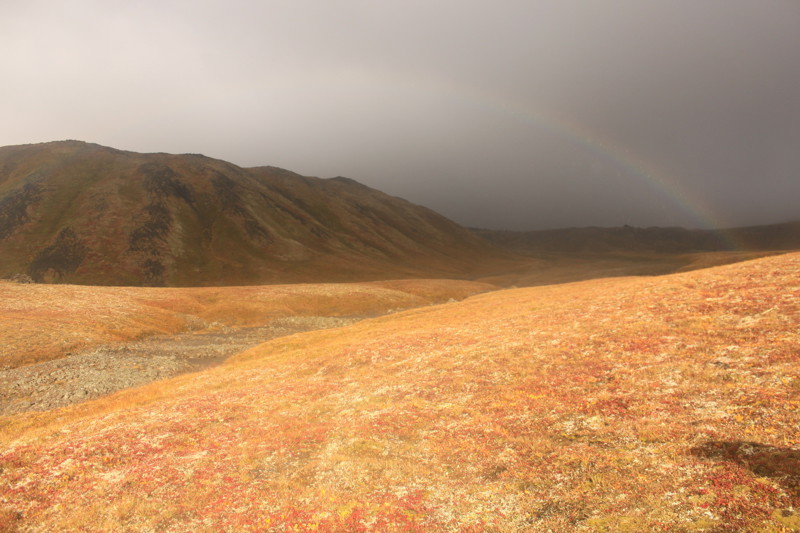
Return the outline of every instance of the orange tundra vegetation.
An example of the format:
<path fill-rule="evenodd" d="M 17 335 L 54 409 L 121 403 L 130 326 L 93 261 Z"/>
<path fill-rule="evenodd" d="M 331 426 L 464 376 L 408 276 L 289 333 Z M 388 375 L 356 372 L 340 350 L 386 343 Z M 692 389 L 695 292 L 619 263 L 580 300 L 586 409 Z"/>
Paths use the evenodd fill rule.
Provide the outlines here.
<path fill-rule="evenodd" d="M 229 531 L 797 531 L 800 522 L 800 253 L 656 278 L 620 278 L 492 292 L 453 302 L 366 320 L 343 328 L 299 334 L 265 343 L 211 369 L 50 413 L 3 418 L 0 517 L 7 530 Z"/>
<path fill-rule="evenodd" d="M 276 319 L 295 316 L 358 316 L 384 314 L 391 311 L 457 299 L 496 288 L 492 285 L 476 282 L 441 280 L 404 280 L 343 284 L 305 284 L 229 287 L 189 288 L 96 287 L 61 285 L 24 285 L 0 281 L 0 369 L 61 357 L 70 352 L 103 344 L 140 338 L 155 334 L 168 334 L 188 330 L 199 330 L 229 327 L 262 325 Z"/>

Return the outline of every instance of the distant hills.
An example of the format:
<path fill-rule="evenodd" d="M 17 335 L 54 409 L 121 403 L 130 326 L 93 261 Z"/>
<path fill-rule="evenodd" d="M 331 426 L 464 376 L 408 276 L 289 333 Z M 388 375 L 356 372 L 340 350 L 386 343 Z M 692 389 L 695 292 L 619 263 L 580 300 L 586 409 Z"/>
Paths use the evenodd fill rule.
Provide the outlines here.
<path fill-rule="evenodd" d="M 625 252 L 666 254 L 726 251 L 775 251 L 800 249 L 800 220 L 787 223 L 716 230 L 687 229 L 679 227 L 590 227 L 532 231 L 506 231 L 483 229 L 472 230 L 477 234 L 494 245 L 513 252 L 526 254 L 559 253 L 603 254 Z"/>
<path fill-rule="evenodd" d="M 738 228 L 717 231 L 688 229 L 677 227 L 585 227 L 523 232 L 474 229 L 475 233 L 492 245 L 508 253 L 528 258 L 528 264 L 520 263 L 517 269 L 484 277 L 486 281 L 505 286 L 512 285 L 522 286 L 545 285 L 608 277 L 661 275 L 710 267 L 800 249 L 800 221 L 781 224 Z"/>
<path fill-rule="evenodd" d="M 410 277 L 463 277 L 473 269 L 474 258 L 491 252 L 492 248 L 470 231 L 428 209 L 388 195 L 347 178 L 322 179 L 306 177 L 275 167 L 244 168 L 200 155 L 140 154 L 77 141 L 0 147 L 0 278 L 27 273 L 34 281 L 108 285 L 190 286 L 309 281 L 340 281 Z"/>

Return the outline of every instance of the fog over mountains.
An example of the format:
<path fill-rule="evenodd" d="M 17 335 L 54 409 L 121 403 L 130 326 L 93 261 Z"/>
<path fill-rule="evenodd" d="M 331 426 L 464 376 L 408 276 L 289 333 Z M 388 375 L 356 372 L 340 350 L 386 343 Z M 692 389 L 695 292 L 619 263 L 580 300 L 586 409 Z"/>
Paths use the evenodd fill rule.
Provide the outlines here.
<path fill-rule="evenodd" d="M 199 152 L 246 167 L 267 163 L 310 176 L 347 176 L 376 189 L 432 209 L 463 225 L 525 231 L 576 226 L 673 226 L 711 228 L 772 224 L 800 217 L 796 200 L 800 195 L 800 71 L 798 67 L 800 4 L 795 0 L 706 0 L 699 2 L 612 0 L 529 1 L 429 0 L 372 3 L 364 0 L 259 2 L 249 0 L 121 3 L 98 0 L 61 1 L 4 2 L 1 27 L 0 146 L 63 139 L 82 139 L 141 152 Z"/>

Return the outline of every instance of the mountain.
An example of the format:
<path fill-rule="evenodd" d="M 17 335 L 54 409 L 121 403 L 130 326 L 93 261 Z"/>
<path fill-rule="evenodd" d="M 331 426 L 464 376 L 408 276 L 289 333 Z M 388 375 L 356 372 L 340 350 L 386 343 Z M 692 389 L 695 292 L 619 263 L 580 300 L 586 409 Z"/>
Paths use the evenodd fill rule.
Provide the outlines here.
<path fill-rule="evenodd" d="M 475 256 L 486 256 L 492 248 L 466 229 L 428 209 L 388 195 L 346 178 L 318 179 L 273 167 L 245 168 L 197 154 L 140 154 L 77 141 L 0 147 L 0 278 L 23 273 L 40 282 L 62 282 L 79 284 L 176 286 L 242 284 L 309 281 L 344 281 L 399 277 L 462 277 L 472 270 Z"/>

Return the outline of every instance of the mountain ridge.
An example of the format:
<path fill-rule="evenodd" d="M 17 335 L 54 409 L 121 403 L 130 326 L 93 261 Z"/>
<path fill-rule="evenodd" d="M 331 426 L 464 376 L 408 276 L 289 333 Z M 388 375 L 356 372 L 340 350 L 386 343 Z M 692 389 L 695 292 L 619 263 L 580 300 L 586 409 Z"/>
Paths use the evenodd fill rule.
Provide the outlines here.
<path fill-rule="evenodd" d="M 348 281 L 400 277 L 466 277 L 472 269 L 471 258 L 491 251 L 491 247 L 464 228 L 429 209 L 386 194 L 348 178 L 318 179 L 271 166 L 246 168 L 198 154 L 135 153 L 78 140 L 0 147 L 0 255 L 0 277 L 24 272 L 36 281 L 110 285 L 160 285 L 175 286 L 267 283 L 305 281 Z"/>

